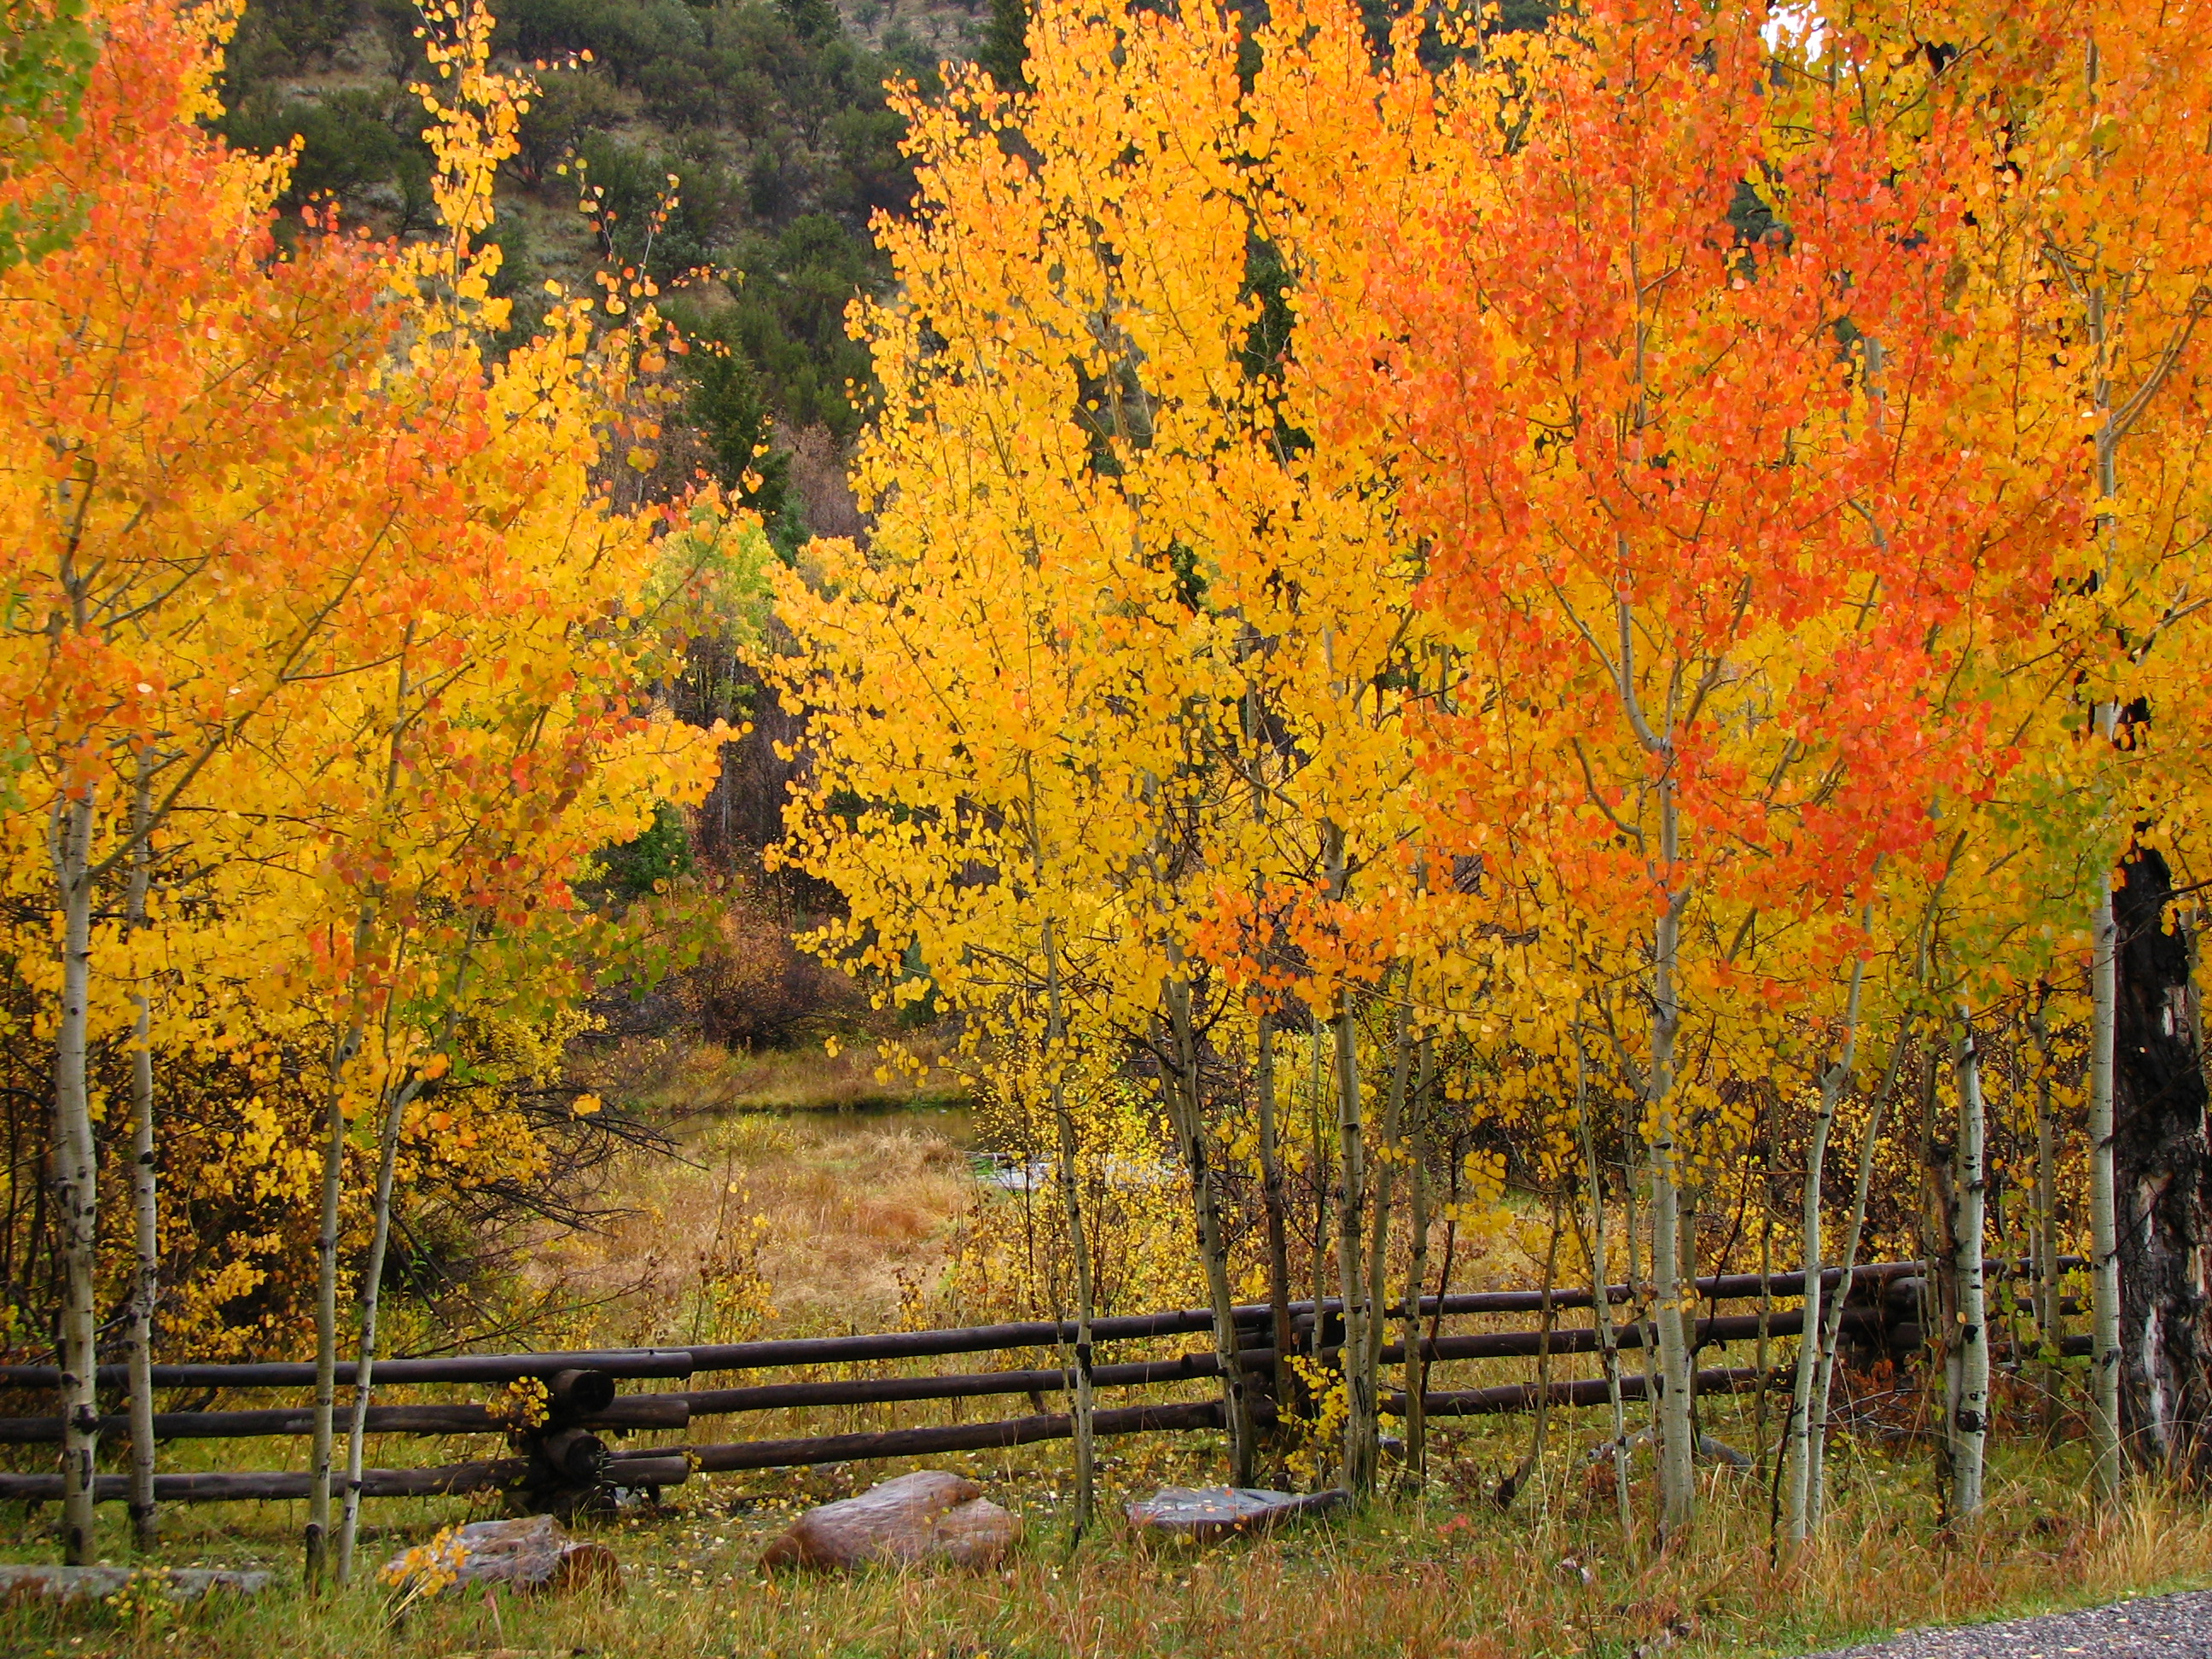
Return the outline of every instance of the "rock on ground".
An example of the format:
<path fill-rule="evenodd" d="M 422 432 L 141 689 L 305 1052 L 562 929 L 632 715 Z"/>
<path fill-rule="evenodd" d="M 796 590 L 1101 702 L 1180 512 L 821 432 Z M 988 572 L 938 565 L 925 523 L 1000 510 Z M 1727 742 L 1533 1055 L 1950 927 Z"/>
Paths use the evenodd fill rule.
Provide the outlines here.
<path fill-rule="evenodd" d="M 2160 1656 L 2160 1659 L 2212 1659 L 2212 1592 L 2195 1592 L 2124 1602 L 2081 1612 L 2045 1615 L 1980 1625 L 1910 1632 L 1880 1643 L 1834 1650 L 1811 1659 L 2118 1659 L 2124 1656 Z"/>
<path fill-rule="evenodd" d="M 1150 1498 L 1127 1504 L 1125 1513 L 1137 1530 L 1202 1540 L 1235 1533 L 1262 1531 L 1291 1517 L 1328 1512 L 1348 1502 L 1350 1494 L 1340 1487 L 1306 1496 L 1263 1489 L 1223 1487 L 1199 1488 L 1163 1487 Z"/>
<path fill-rule="evenodd" d="M 195 1601 L 216 1589 L 242 1595 L 257 1595 L 268 1585 L 271 1575 L 265 1570 L 168 1569 L 112 1566 L 0 1565 L 0 1601 L 23 1596 L 48 1598 L 67 1601 L 106 1599 L 134 1588 L 148 1589 L 175 1601 Z"/>
<path fill-rule="evenodd" d="M 432 1595 L 476 1583 L 504 1583 L 520 1589 L 566 1593 L 589 1586 L 618 1591 L 622 1584 L 622 1571 L 615 1554 L 603 1544 L 574 1539 L 551 1516 L 538 1516 L 474 1522 L 440 1534 L 428 1544 L 409 1550 L 386 1565 L 381 1576 L 386 1583 Z"/>
<path fill-rule="evenodd" d="M 858 1497 L 818 1506 L 802 1516 L 762 1554 L 763 1565 L 842 1569 L 866 1565 L 941 1562 L 961 1566 L 989 1566 L 1001 1559 L 1018 1536 L 1019 1522 L 1014 1515 L 983 1498 L 976 1483 L 947 1471 L 919 1471 L 882 1483 Z"/>

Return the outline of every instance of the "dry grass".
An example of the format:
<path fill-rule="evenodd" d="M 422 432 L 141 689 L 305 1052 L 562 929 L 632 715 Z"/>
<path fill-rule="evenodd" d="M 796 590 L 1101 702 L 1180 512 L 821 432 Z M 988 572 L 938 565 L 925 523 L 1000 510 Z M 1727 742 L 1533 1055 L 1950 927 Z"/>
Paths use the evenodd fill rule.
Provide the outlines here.
<path fill-rule="evenodd" d="M 940 1108 L 872 1113 L 841 1111 L 781 1114 L 741 1109 L 678 1121 L 678 1158 L 644 1151 L 627 1155 L 611 1170 L 602 1200 L 616 1212 L 605 1233 L 549 1238 L 530 1273 L 591 1310 L 570 1335 L 588 1346 L 640 1346 L 744 1340 L 767 1330 L 796 1335 L 895 1327 L 905 1285 L 934 1273 L 946 1228 L 974 1200 L 977 1186 L 960 1146 L 967 1137 L 964 1109 Z"/>
<path fill-rule="evenodd" d="M 919 1077 L 889 1068 L 874 1039 L 857 1038 L 834 1055 L 820 1045 L 746 1051 L 673 1038 L 629 1038 L 589 1060 L 580 1079 L 586 1085 L 634 1105 L 660 1122 L 679 1125 L 693 1118 L 749 1109 L 798 1111 L 939 1105 L 965 1102 L 964 1085 L 943 1064 L 942 1044 L 925 1035 L 906 1045 L 924 1068 Z"/>
<path fill-rule="evenodd" d="M 519 1652 L 644 1659 L 1121 1659 L 1242 1656 L 1504 1659 L 1504 1656 L 1796 1653 L 1913 1624 L 1977 1619 L 2212 1582 L 2212 1523 L 2203 1507 L 2152 1494 L 2124 1518 L 2100 1524 L 2081 1499 L 2079 1450 L 2005 1449 L 1987 1522 L 1967 1540 L 1936 1533 L 1923 1464 L 1875 1449 L 1850 1460 L 1846 1496 L 1824 1550 L 1797 1568 L 1768 1561 L 1765 1493 L 1754 1479 L 1711 1474 L 1699 1537 L 1674 1556 L 1653 1561 L 1622 1548 L 1607 1499 L 1583 1481 L 1583 1449 L 1565 1434 L 1549 1468 L 1549 1501 L 1506 1513 L 1445 1492 L 1483 1487 L 1510 1455 L 1525 1425 L 1494 1423 L 1461 1437 L 1445 1461 L 1446 1489 L 1331 1525 L 1202 1549 L 1139 1547 L 1115 1519 L 1072 1559 L 1060 1526 L 1060 1448 L 952 1457 L 1027 1519 L 1025 1544 L 1002 1571 L 874 1573 L 848 1578 L 764 1579 L 751 1563 L 790 1509 L 865 1485 L 888 1470 L 857 1467 L 685 1486 L 678 1510 L 611 1522 L 609 1540 L 629 1568 L 626 1599 L 501 1602 L 500 1633 Z M 191 1609 L 166 1617 L 18 1607 L 0 1613 L 0 1652 L 92 1656 L 425 1659 L 494 1650 L 493 1613 L 481 1598 L 448 1599 L 393 1620 L 389 1594 L 369 1583 L 318 1602 L 287 1585 L 260 1602 Z M 289 1562 L 296 1518 L 277 1507 L 179 1516 L 173 1558 Z M 1114 1443 L 1109 1482 L 1119 1496 L 1164 1480 L 1206 1479 L 1216 1449 L 1204 1436 Z M 459 1505 L 392 1504 L 381 1509 L 372 1562 L 459 1514 Z"/>

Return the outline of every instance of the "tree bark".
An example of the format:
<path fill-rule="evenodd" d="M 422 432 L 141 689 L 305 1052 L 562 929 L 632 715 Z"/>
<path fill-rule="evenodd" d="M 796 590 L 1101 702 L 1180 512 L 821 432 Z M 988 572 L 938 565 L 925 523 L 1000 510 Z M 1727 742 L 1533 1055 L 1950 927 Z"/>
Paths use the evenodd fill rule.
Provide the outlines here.
<path fill-rule="evenodd" d="M 2118 1502 L 2123 1484 L 2120 1443 L 2121 1310 L 2115 1176 L 2115 1030 L 2118 999 L 2115 915 L 2110 886 L 2104 885 L 2093 914 L 2092 1011 L 2088 1125 L 2094 1320 L 2091 1424 L 2095 1490 L 2107 1504 Z"/>
<path fill-rule="evenodd" d="M 1823 1248 L 1821 1201 L 1826 1148 L 1839 1101 L 1850 1081 L 1855 1066 L 1856 1031 L 1863 984 L 1864 960 L 1854 961 L 1847 1003 L 1844 1029 L 1838 1056 L 1819 1078 L 1819 1108 L 1809 1140 L 1802 1197 L 1803 1295 L 1802 1331 L 1795 1369 L 1790 1413 L 1786 1430 L 1790 1471 L 1787 1534 L 1793 1547 L 1801 1547 L 1809 1539 L 1814 1522 L 1814 1474 L 1817 1455 L 1814 1431 L 1821 1352 Z M 1848 1275 L 1836 1291 L 1838 1304 L 1849 1295 Z"/>
<path fill-rule="evenodd" d="M 2130 1463 L 2198 1479 L 2212 1470 L 2212 1164 L 2206 1134 L 2207 1085 L 2195 1037 L 2197 1023 L 2189 941 L 2178 927 L 2169 932 L 2167 912 L 2173 897 L 2170 869 L 2157 849 L 2138 846 L 2124 860 L 2112 898 L 2116 939 L 2112 1096 L 2113 1174 L 2119 1278 L 2119 1429 Z"/>
<path fill-rule="evenodd" d="M 317 1350 L 313 1407 L 314 1425 L 310 1457 L 309 1516 L 304 1536 L 305 1577 L 310 1588 L 320 1585 L 325 1574 L 331 1529 L 331 1477 L 335 1434 L 337 1261 L 346 1134 L 344 1070 L 358 1047 L 363 1024 L 357 1013 L 346 1032 L 333 1041 L 328 1082 L 317 1251 L 318 1270 L 316 1311 Z M 366 919 L 356 927 L 356 962 L 368 936 Z"/>
<path fill-rule="evenodd" d="M 97 1167 L 87 1076 L 92 895 L 91 850 L 96 825 L 93 787 L 87 784 L 82 794 L 57 803 L 51 848 L 62 911 L 62 994 L 55 1042 L 53 1185 L 63 1278 L 59 1364 L 64 1419 L 64 1553 L 67 1565 L 88 1565 L 94 1557 L 94 1468 L 97 1450 L 95 1260 L 97 1240 Z"/>
<path fill-rule="evenodd" d="M 1397 975 L 1399 995 L 1393 1016 L 1394 1054 L 1382 1128 L 1384 1157 L 1376 1175 L 1369 1231 L 1365 1305 L 1368 1311 L 1366 1352 L 1361 1363 L 1378 1403 L 1381 1396 L 1381 1357 L 1388 1333 L 1389 1301 L 1386 1277 L 1388 1248 L 1395 1196 L 1395 1168 L 1403 1144 L 1404 1110 L 1409 1088 L 1413 1045 L 1411 1035 L 1410 1003 L 1412 970 L 1410 962 Z"/>
<path fill-rule="evenodd" d="M 2036 1178 L 2033 1213 L 2033 1294 L 2039 1349 L 2049 1357 L 2041 1367 L 2041 1422 L 2046 1438 L 2056 1430 L 2063 1373 L 2056 1356 L 2063 1336 L 2060 1311 L 2062 1270 L 2059 1267 L 2056 1218 L 2057 1168 L 2056 1131 L 2051 1108 L 2051 1066 L 2048 1027 L 2042 1000 L 2049 988 L 2040 987 L 2029 1024 L 2037 1057 L 2033 1127 L 2036 1152 Z"/>
<path fill-rule="evenodd" d="M 1170 978 L 1163 992 L 1168 1008 L 1173 1073 L 1165 1093 L 1189 1176 L 1201 1252 L 1213 1318 L 1214 1340 L 1224 1394 L 1223 1414 L 1229 1434 L 1233 1485 L 1248 1486 L 1253 1479 L 1254 1448 L 1243 1370 L 1237 1359 L 1237 1335 L 1232 1312 L 1234 1303 L 1228 1274 L 1227 1245 L 1221 1222 L 1218 1185 L 1204 1122 L 1197 1044 L 1188 981 Z"/>
<path fill-rule="evenodd" d="M 1292 1401 L 1293 1375 L 1289 1364 L 1292 1348 L 1285 1183 L 1280 1157 L 1274 1050 L 1275 1024 L 1272 1012 L 1263 1009 L 1258 1019 L 1255 1083 L 1259 1122 L 1259 1150 L 1267 1245 L 1271 1325 L 1277 1357 L 1273 1380 L 1274 1395 L 1279 1407 Z"/>
<path fill-rule="evenodd" d="M 1631 1461 L 1615 1329 L 1608 1300 L 1609 1259 L 1604 1174 L 1589 1111 L 1587 1065 L 1578 1020 L 1577 1026 L 1577 1128 L 1589 1183 L 1591 1220 L 1590 1255 L 1592 1317 L 1613 1433 L 1608 1452 L 1613 1472 L 1615 1497 L 1623 1547 L 1632 1553 L 1636 1545 L 1631 1484 Z"/>
<path fill-rule="evenodd" d="M 1073 1537 L 1079 1543 L 1093 1520 L 1096 1485 L 1092 1327 L 1095 1313 L 1093 1274 L 1080 1196 L 1078 1136 L 1066 1091 L 1066 1031 L 1058 969 L 1055 930 L 1049 920 L 1043 928 L 1048 996 L 1048 1031 L 1052 1067 L 1050 1089 L 1060 1156 L 1061 1194 L 1074 1267 L 1077 1294 L 1076 1339 L 1073 1346 L 1070 1398 L 1076 1483 Z"/>
<path fill-rule="evenodd" d="M 1340 990 L 1334 1024 L 1340 1182 L 1338 1214 L 1337 1256 L 1345 1327 L 1340 1361 L 1347 1406 L 1343 1455 L 1344 1483 L 1357 1497 L 1364 1498 L 1374 1491 L 1379 1452 L 1376 1389 L 1364 1362 L 1369 1348 L 1361 1251 L 1362 1221 L 1366 1202 L 1366 1151 L 1353 1005 L 1349 988 Z"/>
<path fill-rule="evenodd" d="M 1425 1486 L 1425 1359 L 1419 1351 L 1419 1306 L 1425 1286 L 1431 1224 L 1426 1154 L 1426 1129 L 1433 1080 L 1432 1038 L 1422 1038 L 1411 1116 L 1406 1138 L 1409 1156 L 1410 1258 L 1403 1314 L 1404 1384 L 1407 1398 L 1404 1465 L 1407 1489 L 1417 1494 Z"/>
<path fill-rule="evenodd" d="M 1673 1071 L 1680 1013 L 1674 981 L 1680 927 L 1676 907 L 1670 903 L 1658 922 L 1648 1105 L 1653 1222 L 1653 1286 L 1658 1334 L 1657 1395 L 1654 1409 L 1658 1443 L 1660 1528 L 1663 1545 L 1671 1546 L 1686 1533 L 1694 1517 L 1695 1492 L 1691 1394 L 1691 1358 L 1681 1335 L 1686 1302 L 1681 1283 L 1680 1194 L 1678 1174 L 1682 1154 L 1674 1120 Z M 1672 800 L 1662 810 L 1672 825 Z"/>
<path fill-rule="evenodd" d="M 1820 1352 L 1808 1435 L 1811 1475 L 1808 1507 L 1809 1529 L 1817 1534 L 1825 1511 L 1825 1443 L 1833 1378 L 1838 1356 L 1843 1311 L 1850 1292 L 1867 1214 L 1875 1161 L 1889 1099 L 1894 1091 L 1907 1051 L 1910 1022 L 1901 1015 L 1890 1056 L 1861 1135 L 1852 1209 L 1844 1234 L 1837 1294 L 1826 1306 L 1819 1335 Z"/>
<path fill-rule="evenodd" d="M 1954 1274 L 1959 1312 L 1951 1363 L 1948 1419 L 1951 1449 L 1950 1516 L 1954 1523 L 1972 1524 L 1982 1512 L 1990 1399 L 1990 1361 L 1983 1242 L 1984 1212 L 1984 1115 L 1977 1039 L 1967 1008 L 1961 1003 L 1955 1060 L 1958 1086 L 1958 1118 L 1952 1177 Z"/>
<path fill-rule="evenodd" d="M 349 1429 L 347 1473 L 336 1553 L 336 1580 L 341 1586 L 349 1582 L 357 1532 L 368 1414 L 372 1401 L 382 1274 L 388 1246 L 398 1152 L 405 1110 L 418 1090 L 419 1079 L 411 1077 L 404 1085 L 392 1089 L 380 1131 L 372 1236 L 360 1293 L 360 1343 L 354 1383 L 354 1400 Z"/>
<path fill-rule="evenodd" d="M 153 1061 L 150 1046 L 150 1000 L 142 970 L 133 995 L 131 1185 L 134 1224 L 134 1272 L 127 1320 L 126 1353 L 130 1373 L 129 1410 L 131 1443 L 129 1510 L 135 1549 L 149 1553 L 158 1543 L 159 1518 L 155 1492 L 156 1456 L 152 1373 L 153 1322 L 159 1292 L 159 1226 Z M 142 765 L 133 799 L 133 848 L 127 896 L 127 921 L 134 935 L 144 928 L 154 855 L 150 842 L 150 781 Z"/>

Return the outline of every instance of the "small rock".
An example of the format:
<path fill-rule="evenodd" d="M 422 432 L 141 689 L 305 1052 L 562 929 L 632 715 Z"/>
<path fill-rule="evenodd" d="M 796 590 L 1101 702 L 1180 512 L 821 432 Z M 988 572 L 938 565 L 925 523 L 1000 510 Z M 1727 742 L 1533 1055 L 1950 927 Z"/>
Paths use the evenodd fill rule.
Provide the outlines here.
<path fill-rule="evenodd" d="M 520 1589 L 566 1594 L 588 1586 L 619 1592 L 623 1580 L 618 1561 L 611 1551 L 599 1543 L 574 1540 L 551 1516 L 538 1516 L 474 1522 L 441 1533 L 428 1544 L 409 1550 L 386 1565 L 380 1575 L 387 1584 L 431 1595 L 468 1584 L 501 1583 Z"/>
<path fill-rule="evenodd" d="M 249 1595 L 261 1593 L 271 1577 L 266 1570 L 139 1569 L 115 1566 L 0 1565 L 0 1601 L 35 1596 L 68 1601 L 107 1599 L 135 1588 L 151 1590 L 174 1601 L 193 1601 L 218 1590 Z"/>
<path fill-rule="evenodd" d="M 1018 1517 L 983 1498 L 976 1483 L 945 1471 L 920 1471 L 882 1483 L 858 1497 L 821 1505 L 804 1514 L 762 1554 L 763 1565 L 842 1569 L 865 1565 L 941 1561 L 961 1566 L 989 1567 L 1003 1558 L 1018 1534 Z"/>
<path fill-rule="evenodd" d="M 1127 1504 L 1126 1515 L 1138 1530 L 1204 1540 L 1231 1534 L 1265 1530 L 1289 1518 L 1328 1512 L 1349 1502 L 1350 1492 L 1337 1487 L 1306 1496 L 1263 1489 L 1218 1487 L 1197 1489 L 1164 1486 L 1150 1498 Z"/>

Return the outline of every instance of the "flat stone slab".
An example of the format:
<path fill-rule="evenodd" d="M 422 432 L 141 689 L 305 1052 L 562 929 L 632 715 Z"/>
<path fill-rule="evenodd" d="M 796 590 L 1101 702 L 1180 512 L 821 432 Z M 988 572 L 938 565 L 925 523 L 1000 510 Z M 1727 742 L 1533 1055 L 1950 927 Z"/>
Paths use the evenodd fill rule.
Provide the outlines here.
<path fill-rule="evenodd" d="M 37 1598 L 70 1601 L 105 1600 L 129 1589 L 152 1590 L 176 1601 L 195 1601 L 217 1591 L 248 1595 L 260 1594 L 271 1580 L 267 1570 L 173 1569 L 157 1567 L 0 1565 L 0 1600 Z"/>
<path fill-rule="evenodd" d="M 981 1486 L 963 1477 L 944 1471 L 918 1471 L 880 1484 L 857 1497 L 818 1506 L 802 1516 L 762 1554 L 763 1566 L 840 1570 L 866 1566 L 937 1563 L 968 1567 L 992 1566 L 1004 1557 L 1019 1534 L 1018 1516 L 982 1498 Z"/>
<path fill-rule="evenodd" d="M 574 1539 L 551 1515 L 474 1522 L 438 1534 L 428 1543 L 407 1551 L 384 1565 L 380 1575 L 385 1583 L 428 1595 L 479 1583 L 505 1583 L 521 1590 L 565 1593 L 590 1586 L 618 1592 L 623 1579 L 617 1558 L 604 1544 Z"/>
<path fill-rule="evenodd" d="M 1296 1494 L 1265 1489 L 1224 1487 L 1197 1488 L 1164 1487 L 1146 1499 L 1129 1503 L 1125 1511 L 1132 1525 L 1141 1531 L 1204 1540 L 1235 1534 L 1264 1531 L 1291 1519 L 1328 1513 L 1349 1503 L 1350 1492 L 1338 1487 L 1311 1494 Z"/>

